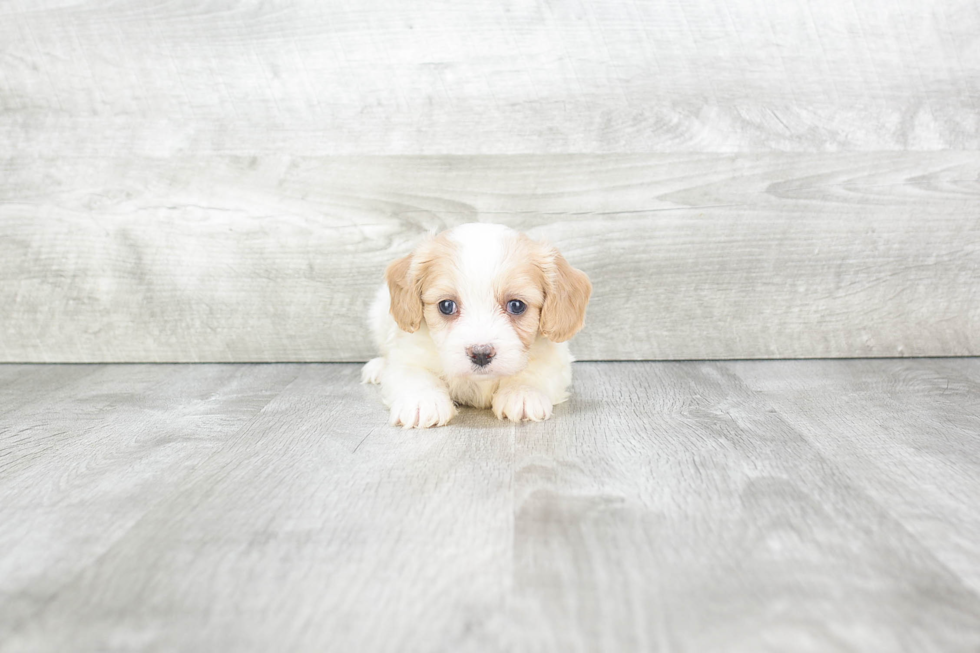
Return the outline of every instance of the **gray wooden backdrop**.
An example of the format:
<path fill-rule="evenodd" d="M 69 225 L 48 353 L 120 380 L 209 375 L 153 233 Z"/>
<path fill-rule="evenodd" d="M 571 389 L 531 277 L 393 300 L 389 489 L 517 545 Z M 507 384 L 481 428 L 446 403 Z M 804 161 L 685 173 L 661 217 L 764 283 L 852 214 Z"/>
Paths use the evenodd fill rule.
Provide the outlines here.
<path fill-rule="evenodd" d="M 352 361 L 372 355 L 362 316 L 386 263 L 424 233 L 474 219 L 502 222 L 555 242 L 596 284 L 587 327 L 572 347 L 584 359 L 648 359 L 956 355 L 980 355 L 980 5 L 974 0 L 711 0 L 706 2 L 394 0 L 339 2 L 7 0 L 0 2 L 0 361 Z"/>

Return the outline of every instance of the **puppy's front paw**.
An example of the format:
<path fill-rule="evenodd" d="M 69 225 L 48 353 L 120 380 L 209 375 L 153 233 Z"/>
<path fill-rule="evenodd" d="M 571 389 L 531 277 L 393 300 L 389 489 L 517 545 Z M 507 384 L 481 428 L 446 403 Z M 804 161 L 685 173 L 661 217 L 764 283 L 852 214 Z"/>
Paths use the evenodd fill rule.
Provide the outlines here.
<path fill-rule="evenodd" d="M 456 408 L 448 393 L 441 391 L 429 391 L 416 394 L 400 396 L 395 399 L 391 406 L 389 423 L 393 426 L 401 425 L 405 428 L 425 428 L 435 426 L 441 426 L 447 424 L 456 413 Z"/>
<path fill-rule="evenodd" d="M 362 383 L 379 384 L 381 379 L 381 375 L 384 369 L 386 361 L 384 357 L 379 357 L 373 359 L 366 363 L 362 369 L 361 376 Z"/>
<path fill-rule="evenodd" d="M 543 392 L 533 387 L 524 385 L 513 387 L 501 387 L 492 398 L 492 410 L 499 419 L 507 419 L 517 422 L 524 420 L 541 421 L 551 418 L 553 405 L 549 397 Z"/>

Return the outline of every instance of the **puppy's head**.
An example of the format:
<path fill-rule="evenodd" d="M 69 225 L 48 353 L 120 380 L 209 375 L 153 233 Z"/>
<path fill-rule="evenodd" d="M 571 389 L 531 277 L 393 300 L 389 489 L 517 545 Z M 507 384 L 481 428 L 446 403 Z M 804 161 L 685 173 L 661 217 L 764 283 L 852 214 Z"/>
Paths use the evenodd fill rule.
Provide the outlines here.
<path fill-rule="evenodd" d="M 391 313 L 401 329 L 414 333 L 425 323 L 440 355 L 443 369 L 450 376 L 502 377 L 518 373 L 527 365 L 529 349 L 539 334 L 555 342 L 565 342 L 582 328 L 592 285 L 584 273 L 571 267 L 556 249 L 501 225 L 476 223 L 459 226 L 420 245 L 413 253 L 390 264 L 386 272 L 391 299 Z"/>

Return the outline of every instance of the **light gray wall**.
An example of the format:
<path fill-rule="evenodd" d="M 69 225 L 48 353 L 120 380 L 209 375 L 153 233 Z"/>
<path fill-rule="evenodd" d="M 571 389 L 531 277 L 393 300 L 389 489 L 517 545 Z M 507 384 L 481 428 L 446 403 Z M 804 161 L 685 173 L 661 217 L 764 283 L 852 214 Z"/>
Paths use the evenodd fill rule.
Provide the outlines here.
<path fill-rule="evenodd" d="M 980 355 L 980 9 L 974 0 L 631 2 L 277 2 L 41 2 L 0 5 L 0 361 L 176 361 L 359 360 L 372 354 L 362 315 L 385 264 L 425 232 L 472 220 L 501 221 L 557 243 L 596 283 L 587 327 L 572 346 L 582 359 Z"/>

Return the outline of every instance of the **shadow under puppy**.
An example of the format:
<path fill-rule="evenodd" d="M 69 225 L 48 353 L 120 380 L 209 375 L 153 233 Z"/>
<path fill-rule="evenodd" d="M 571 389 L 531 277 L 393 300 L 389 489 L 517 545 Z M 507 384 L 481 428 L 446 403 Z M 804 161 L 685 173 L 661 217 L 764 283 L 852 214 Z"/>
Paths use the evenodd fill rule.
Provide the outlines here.
<path fill-rule="evenodd" d="M 500 224 L 474 223 L 455 227 L 423 242 L 412 253 L 391 263 L 386 270 L 386 285 L 380 289 L 370 311 L 370 325 L 382 356 L 365 364 L 362 381 L 381 384 L 383 401 L 390 409 L 390 423 L 408 428 L 445 425 L 456 413 L 456 404 L 492 409 L 499 419 L 540 421 L 551 417 L 553 405 L 568 399 L 572 359 L 566 342 L 582 328 L 592 287 L 586 274 L 570 266 L 557 249 Z"/>

